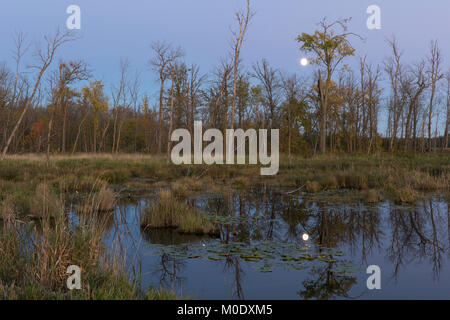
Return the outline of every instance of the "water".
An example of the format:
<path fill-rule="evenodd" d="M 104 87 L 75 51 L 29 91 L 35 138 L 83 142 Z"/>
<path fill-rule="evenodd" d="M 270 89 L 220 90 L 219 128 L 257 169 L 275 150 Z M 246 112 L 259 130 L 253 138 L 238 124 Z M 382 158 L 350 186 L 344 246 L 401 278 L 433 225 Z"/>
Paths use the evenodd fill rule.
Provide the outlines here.
<path fill-rule="evenodd" d="M 252 190 L 223 195 L 203 195 L 191 197 L 189 201 L 209 214 L 216 214 L 221 226 L 221 236 L 217 239 L 188 235 L 181 235 L 172 230 L 142 230 L 140 226 L 140 212 L 154 201 L 154 192 L 120 200 L 114 213 L 110 215 L 106 241 L 109 246 L 119 243 L 128 258 L 130 272 L 140 274 L 143 287 L 151 285 L 173 289 L 186 297 L 197 299 L 437 299 L 450 299 L 450 275 L 449 260 L 450 226 L 449 205 L 445 198 L 437 195 L 431 196 L 411 207 L 399 206 L 387 201 L 375 205 L 330 203 L 311 200 L 300 194 L 287 194 L 283 191 L 259 188 Z M 369 265 L 378 265 L 381 269 L 381 290 L 368 290 L 366 284 L 369 275 L 365 272 Z M 304 242 L 303 235 L 309 235 L 309 239 Z"/>

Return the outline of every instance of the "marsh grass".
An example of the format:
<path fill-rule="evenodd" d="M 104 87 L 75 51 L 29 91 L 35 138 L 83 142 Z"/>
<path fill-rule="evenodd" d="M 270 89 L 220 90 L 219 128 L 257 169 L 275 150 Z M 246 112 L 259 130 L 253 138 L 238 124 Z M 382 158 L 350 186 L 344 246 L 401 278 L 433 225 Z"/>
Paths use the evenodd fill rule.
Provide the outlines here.
<path fill-rule="evenodd" d="M 19 189 L 25 195 L 33 192 L 37 184 L 44 182 L 51 183 L 62 192 L 97 192 L 110 184 L 118 186 L 137 186 L 144 189 L 166 186 L 170 186 L 177 197 L 185 197 L 191 193 L 232 188 L 241 190 L 262 183 L 269 186 L 295 189 L 306 185 L 309 180 L 310 192 L 319 193 L 323 191 L 354 190 L 365 191 L 373 189 L 393 199 L 397 198 L 396 190 L 405 187 L 415 190 L 420 198 L 423 193 L 433 192 L 446 193 L 450 192 L 450 154 L 385 154 L 381 153 L 372 155 L 336 155 L 316 156 L 308 158 L 292 156 L 290 164 L 285 155 L 280 155 L 280 169 L 278 175 L 265 177 L 260 176 L 260 165 L 187 165 L 179 166 L 167 164 L 163 156 L 158 156 L 135 154 L 114 155 L 104 154 L 80 154 L 72 156 L 57 155 L 52 158 L 50 168 L 46 168 L 44 155 L 31 155 L 9 156 L 0 163 L 0 190 L 4 193 L 16 193 Z M 101 177 L 102 185 L 98 184 L 93 177 Z"/>
<path fill-rule="evenodd" d="M 200 192 L 210 187 L 213 182 L 209 179 L 201 179 L 193 177 L 184 177 L 175 181 L 170 184 L 170 188 L 173 193 L 176 197 L 184 198 L 193 193 Z"/>
<path fill-rule="evenodd" d="M 105 228 L 102 220 L 88 215 L 80 216 L 80 221 L 76 226 L 72 225 L 65 215 L 59 213 L 53 220 L 48 216 L 34 223 L 13 225 L 4 223 L 0 233 L 0 298 L 35 299 L 55 299 L 78 298 L 82 299 L 101 298 L 112 298 L 112 294 L 106 295 L 118 282 L 123 284 L 117 288 L 127 288 L 129 298 L 134 298 L 135 292 L 134 284 L 124 281 L 127 277 L 122 263 L 116 259 L 111 259 L 102 239 Z M 66 272 L 68 265 L 79 265 L 82 271 L 84 288 L 79 291 L 70 293 L 66 287 L 67 276 Z M 98 277 L 102 277 L 102 281 L 98 283 Z M 122 294 L 119 298 L 125 298 Z"/>
<path fill-rule="evenodd" d="M 114 193 L 111 189 L 103 187 L 99 192 L 97 196 L 98 198 L 98 210 L 101 212 L 109 212 L 114 210 L 116 203 L 116 197 Z"/>
<path fill-rule="evenodd" d="M 91 186 L 91 192 L 81 198 L 80 204 L 77 208 L 78 213 L 84 216 L 88 213 L 90 215 L 94 215 L 98 213 L 106 213 L 114 211 L 116 204 L 116 199 L 117 197 L 113 190 L 110 189 L 105 181 L 101 179 L 97 178 L 92 181 Z"/>
<path fill-rule="evenodd" d="M 198 211 L 198 209 L 182 200 L 177 199 L 170 190 L 160 190 L 158 194 L 158 199 L 156 203 L 152 204 L 149 208 L 145 208 L 142 212 L 141 217 L 141 227 L 145 229 L 156 229 L 165 228 L 176 229 L 177 232 L 185 234 L 197 234 L 199 235 L 206 234 L 214 236 L 218 235 L 218 229 L 207 217 L 207 216 Z"/>
<path fill-rule="evenodd" d="M 449 198 L 450 159 L 448 154 L 404 155 L 380 155 L 322 156 L 308 158 L 292 157 L 291 164 L 282 156 L 278 176 L 260 177 L 259 166 L 177 166 L 166 163 L 164 157 L 137 155 L 102 155 L 82 154 L 71 157 L 54 155 L 47 169 L 44 155 L 31 155 L 9 156 L 4 161 L 0 161 L 0 299 L 172 299 L 177 296 L 174 292 L 151 288 L 145 293 L 126 269 L 123 252 L 106 250 L 103 239 L 112 215 L 107 212 L 114 208 L 116 200 L 111 184 L 125 185 L 139 177 L 139 186 L 152 188 L 164 186 L 171 189 L 160 191 L 158 200 L 141 212 L 141 224 L 143 228 L 172 228 L 181 233 L 218 235 L 217 227 L 201 212 L 187 201 L 189 194 L 199 192 L 229 192 L 233 188 L 243 190 L 260 183 L 270 186 L 306 190 L 305 196 L 324 197 L 344 201 L 354 197 L 369 203 L 380 201 L 384 196 L 400 203 L 415 203 L 427 192 L 438 192 Z M 69 292 L 66 288 L 66 267 L 73 264 L 82 266 L 83 290 Z M 76 209 L 79 219 L 76 227 L 66 216 L 66 199 L 75 195 L 78 202 Z M 27 217 L 35 218 L 30 222 Z"/>
<path fill-rule="evenodd" d="M 47 183 L 41 183 L 37 185 L 37 186 L 34 194 L 30 200 L 30 210 L 28 216 L 35 219 L 40 219 L 55 218 L 63 212 L 63 201 L 61 200 L 53 189 L 52 186 Z"/>
<path fill-rule="evenodd" d="M 6 195 L 5 199 L 1 202 L 0 207 L 0 212 L 1 216 L 0 217 L 3 221 L 7 227 L 8 226 L 15 225 L 18 218 L 18 213 L 17 209 L 15 205 L 13 196 L 9 195 Z"/>
<path fill-rule="evenodd" d="M 311 193 L 316 193 L 322 190 L 322 187 L 320 183 L 316 181 L 307 181 L 305 185 L 307 191 Z"/>
<path fill-rule="evenodd" d="M 53 208 L 60 210 L 51 216 L 48 200 L 57 201 L 50 195 L 49 186 L 40 184 L 36 190 L 42 203 L 37 211 L 43 210 L 44 213 L 39 220 L 21 221 L 14 216 L 15 209 L 13 198 L 8 196 L 4 198 L 0 207 L 2 219 L 0 229 L 0 299 L 119 299 L 123 300 L 157 298 L 174 298 L 176 294 L 162 290 L 157 292 L 152 289 L 147 292 L 143 291 L 138 284 L 136 275 L 130 278 L 130 274 L 126 268 L 126 255 L 120 249 L 120 242 L 108 250 L 103 240 L 108 224 L 106 215 L 100 215 L 96 212 L 102 205 L 102 199 L 94 194 L 87 197 L 92 199 L 91 206 L 83 206 L 76 224 L 65 214 L 63 207 L 58 205 Z M 82 271 L 82 290 L 69 291 L 66 286 L 67 277 L 66 270 L 69 265 L 78 265 Z M 14 218 L 5 218 L 13 214 Z M 31 201 L 38 201 L 37 197 Z"/>
<path fill-rule="evenodd" d="M 108 182 L 91 175 L 87 176 L 83 175 L 79 177 L 73 174 L 67 174 L 58 179 L 56 179 L 54 184 L 58 187 L 61 192 L 70 193 L 88 193 L 97 192 L 104 188 L 108 187 Z"/>
<path fill-rule="evenodd" d="M 365 202 L 370 204 L 377 203 L 382 200 L 382 197 L 377 190 L 371 189 L 366 191 L 364 199 Z"/>
<path fill-rule="evenodd" d="M 151 288 L 153 287 L 149 288 L 144 298 L 144 300 L 176 300 L 178 299 L 178 295 L 175 291 L 171 290 L 167 290 L 162 288 Z"/>
<path fill-rule="evenodd" d="M 410 187 L 403 187 L 395 191 L 395 201 L 398 203 L 407 203 L 412 204 L 416 202 L 418 200 L 419 196 L 417 192 L 413 189 Z"/>

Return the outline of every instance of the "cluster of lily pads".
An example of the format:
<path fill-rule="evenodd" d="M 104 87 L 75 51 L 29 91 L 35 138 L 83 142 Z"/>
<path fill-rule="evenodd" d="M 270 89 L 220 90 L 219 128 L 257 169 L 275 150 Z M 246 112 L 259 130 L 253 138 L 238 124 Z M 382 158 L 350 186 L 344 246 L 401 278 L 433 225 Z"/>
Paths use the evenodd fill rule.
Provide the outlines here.
<path fill-rule="evenodd" d="M 312 262 L 332 264 L 338 264 L 340 261 L 340 268 L 347 273 L 351 268 L 351 264 L 342 259 L 344 255 L 342 251 L 336 248 L 331 248 L 307 246 L 300 246 L 296 244 L 274 241 L 266 241 L 255 244 L 236 242 L 227 244 L 216 242 L 184 244 L 180 245 L 167 245 L 151 244 L 149 254 L 154 255 L 166 254 L 176 259 L 197 259 L 209 261 L 224 261 L 237 258 L 245 262 L 252 264 L 253 269 L 265 273 L 269 273 L 278 267 L 283 267 L 286 269 L 294 271 L 303 270 Z"/>
<path fill-rule="evenodd" d="M 259 216 L 247 217 L 238 215 L 234 216 L 227 215 L 207 214 L 207 217 L 210 222 L 217 225 L 223 226 L 227 226 L 241 224 L 250 223 L 258 221 L 259 219 L 263 219 L 266 223 L 273 221 L 277 221 L 277 219 L 269 219 L 266 217 L 257 217 Z"/>

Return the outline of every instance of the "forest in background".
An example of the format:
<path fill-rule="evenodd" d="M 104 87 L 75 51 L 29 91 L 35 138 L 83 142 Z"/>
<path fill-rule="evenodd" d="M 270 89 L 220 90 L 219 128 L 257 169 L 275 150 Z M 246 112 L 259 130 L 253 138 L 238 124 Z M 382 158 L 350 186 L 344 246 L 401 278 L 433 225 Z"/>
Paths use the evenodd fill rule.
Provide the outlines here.
<path fill-rule="evenodd" d="M 416 61 L 405 61 L 402 48 L 394 37 L 386 40 L 386 59 L 379 65 L 371 64 L 369 57 L 358 55 L 352 45 L 353 41 L 362 41 L 361 37 L 348 31 L 348 19 L 334 21 L 322 20 L 313 34 L 301 33 L 296 40 L 316 71 L 314 77 L 302 78 L 295 73 L 282 72 L 265 60 L 245 65 L 241 58 L 247 30 L 254 15 L 249 1 L 244 9 L 236 12 L 234 27 L 231 32 L 230 53 L 210 72 L 204 72 L 195 64 L 189 65 L 184 61 L 185 55 L 183 49 L 164 41 L 152 42 L 148 64 L 134 70 L 128 60 L 120 61 L 120 78 L 110 88 L 96 78 L 91 66 L 82 60 L 67 61 L 56 58 L 59 47 L 78 39 L 74 33 L 58 31 L 52 35 L 44 37 L 44 45 L 34 52 L 35 65 L 24 67 L 24 58 L 31 50 L 25 34 L 19 33 L 15 36 L 14 68 L 9 68 L 6 63 L 0 64 L 0 144 L 2 155 L 30 153 L 64 154 L 85 153 L 143 153 L 162 154 L 171 149 L 170 133 L 177 128 L 186 128 L 192 132 L 194 120 L 201 120 L 205 128 L 280 129 L 280 153 L 307 155 L 319 153 L 373 153 L 382 151 L 425 152 L 447 149 L 450 113 L 450 70 L 445 70 L 442 53 L 437 40 L 430 40 L 428 56 Z M 152 72 L 157 76 L 159 88 L 156 101 L 149 99 L 153 93 L 145 92 L 140 77 L 141 72 Z M 384 132 L 379 131 L 380 115 L 384 111 L 387 121 Z M 346 64 L 349 59 L 358 59 L 359 68 L 353 70 Z"/>

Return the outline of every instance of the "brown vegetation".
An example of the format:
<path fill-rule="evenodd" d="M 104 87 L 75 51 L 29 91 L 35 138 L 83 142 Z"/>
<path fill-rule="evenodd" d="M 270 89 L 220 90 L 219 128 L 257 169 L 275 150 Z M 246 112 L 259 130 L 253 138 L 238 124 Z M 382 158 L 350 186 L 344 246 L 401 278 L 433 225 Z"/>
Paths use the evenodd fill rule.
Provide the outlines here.
<path fill-rule="evenodd" d="M 153 204 L 150 208 L 146 208 L 141 215 L 141 226 L 144 228 L 172 228 L 177 230 L 178 232 L 188 234 L 203 234 L 216 235 L 218 234 L 218 230 L 208 219 L 205 214 L 200 213 L 195 207 L 187 204 L 183 201 L 176 199 L 170 190 L 160 190 L 158 197 L 157 203 Z"/>

